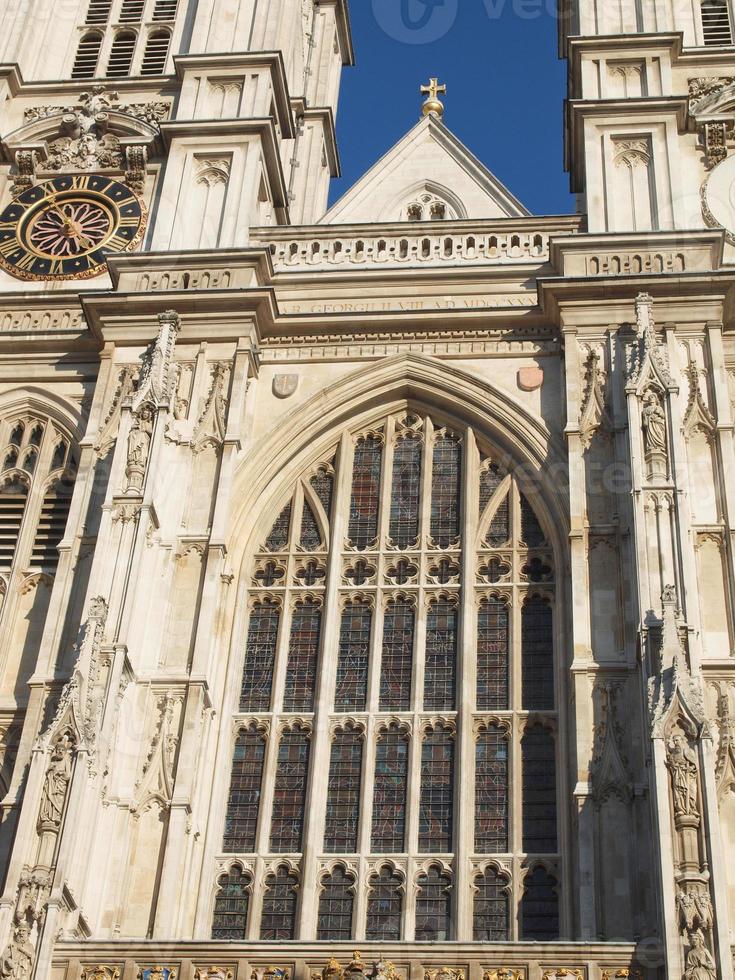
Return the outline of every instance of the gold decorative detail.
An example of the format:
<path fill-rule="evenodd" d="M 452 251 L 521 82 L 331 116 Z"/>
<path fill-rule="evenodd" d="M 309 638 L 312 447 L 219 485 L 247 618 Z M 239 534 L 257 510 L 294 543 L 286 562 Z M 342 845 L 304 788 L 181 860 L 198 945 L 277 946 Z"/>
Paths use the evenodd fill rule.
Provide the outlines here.
<path fill-rule="evenodd" d="M 463 970 L 443 966 L 435 970 L 424 970 L 424 980 L 465 980 L 465 975 Z"/>
<path fill-rule="evenodd" d="M 117 967 L 105 965 L 89 966 L 82 971 L 81 980 L 119 980 L 121 970 Z"/>
<path fill-rule="evenodd" d="M 493 970 L 485 971 L 483 975 L 483 980 L 524 980 L 525 974 L 523 970 L 518 970 L 507 967 L 502 967 Z"/>
<path fill-rule="evenodd" d="M 643 980 L 643 975 L 641 971 L 637 969 L 625 968 L 620 968 L 618 969 L 609 969 L 603 970 L 601 980 L 623 980 L 623 978 L 629 978 L 629 980 Z"/>
<path fill-rule="evenodd" d="M 547 970 L 543 973 L 542 980 L 558 980 L 558 978 L 575 978 L 575 980 L 584 980 L 584 974 L 582 970 L 569 968 L 560 967 Z"/>
<path fill-rule="evenodd" d="M 438 82 L 438 78 L 432 77 L 427 85 L 422 85 L 420 90 L 422 95 L 426 95 L 427 97 L 422 106 L 422 113 L 424 116 L 433 115 L 441 119 L 444 113 L 444 106 L 437 96 L 441 95 L 445 95 L 447 91 L 447 86 Z"/>
<path fill-rule="evenodd" d="M 213 965 L 198 967 L 194 975 L 195 980 L 233 980 L 234 975 L 231 969 Z"/>

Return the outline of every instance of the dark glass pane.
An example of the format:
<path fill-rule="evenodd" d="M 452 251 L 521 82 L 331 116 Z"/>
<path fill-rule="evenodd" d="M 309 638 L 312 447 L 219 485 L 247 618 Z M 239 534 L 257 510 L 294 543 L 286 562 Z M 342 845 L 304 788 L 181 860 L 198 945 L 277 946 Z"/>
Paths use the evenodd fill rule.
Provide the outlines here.
<path fill-rule="evenodd" d="M 443 600 L 430 603 L 427 620 L 424 691 L 424 710 L 429 711 L 455 710 L 455 680 L 458 634 L 458 609 L 451 603 Z"/>
<path fill-rule="evenodd" d="M 406 807 L 408 754 L 408 740 L 406 735 L 395 728 L 389 728 L 379 736 L 376 747 L 376 758 L 373 794 L 372 835 L 372 851 L 376 853 L 391 853 L 404 851 Z"/>
<path fill-rule="evenodd" d="M 473 937 L 475 942 L 490 942 L 505 941 L 509 940 L 509 895 L 505 889 L 507 882 L 489 868 L 484 875 L 475 878 L 475 893 L 473 915 Z"/>
<path fill-rule="evenodd" d="M 243 732 L 237 738 L 234 751 L 224 835 L 223 850 L 227 852 L 249 853 L 255 851 L 257 825 L 261 793 L 261 787 L 265 747 L 263 739 L 258 732 Z"/>
<path fill-rule="evenodd" d="M 547 600 L 538 596 L 529 598 L 523 605 L 521 634 L 522 650 L 522 707 L 527 710 L 553 710 L 554 704 L 553 638 L 552 610 Z"/>
<path fill-rule="evenodd" d="M 523 821 L 523 850 L 527 853 L 555 853 L 557 848 L 556 811 L 555 749 L 552 733 L 539 725 L 526 730 L 521 742 L 522 764 Z"/>
<path fill-rule="evenodd" d="M 397 711 L 410 709 L 411 697 L 415 619 L 415 609 L 406 601 L 401 600 L 387 604 L 384 620 L 380 683 L 380 696 L 379 707 L 381 711 L 392 710 Z"/>
<path fill-rule="evenodd" d="M 331 517 L 331 509 L 333 493 L 333 486 L 334 482 L 333 475 L 325 469 L 321 469 L 311 478 L 310 483 L 321 503 L 328 519 Z"/>
<path fill-rule="evenodd" d="M 317 941 L 349 941 L 352 937 L 352 922 L 354 895 L 352 890 L 354 881 L 340 868 L 336 868 L 331 874 L 324 878 L 319 899 Z"/>
<path fill-rule="evenodd" d="M 273 675 L 277 644 L 280 618 L 280 611 L 277 605 L 271 602 L 265 602 L 255 606 L 251 612 L 241 690 L 240 703 L 240 711 L 270 711 Z"/>
<path fill-rule="evenodd" d="M 341 620 L 336 683 L 335 711 L 364 711 L 366 706 L 372 610 L 365 603 L 351 603 L 343 609 Z"/>
<path fill-rule="evenodd" d="M 382 457 L 382 445 L 380 440 L 374 437 L 368 437 L 359 440 L 355 449 L 349 519 L 348 537 L 353 546 L 363 549 L 371 546 L 377 537 Z"/>
<path fill-rule="evenodd" d="M 478 612 L 477 653 L 477 709 L 481 711 L 503 710 L 509 707 L 509 611 L 506 603 L 499 599 L 492 598 L 481 601 Z"/>
<path fill-rule="evenodd" d="M 366 939 L 370 941 L 396 941 L 400 939 L 402 905 L 401 878 L 384 867 L 372 880 L 368 901 Z"/>
<path fill-rule="evenodd" d="M 520 502 L 521 506 L 521 533 L 522 541 L 529 547 L 539 547 L 545 543 L 545 536 L 542 530 L 535 513 L 525 497 L 521 496 Z"/>
<path fill-rule="evenodd" d="M 391 499 L 389 536 L 397 547 L 404 548 L 414 545 L 417 541 L 419 533 L 419 505 L 421 478 L 422 444 L 418 438 L 404 437 L 397 441 L 394 452 Z"/>
<path fill-rule="evenodd" d="M 322 545 L 321 536 L 317 522 L 313 512 L 308 502 L 304 499 L 302 513 L 302 519 L 300 535 L 300 546 L 306 550 L 312 551 L 319 549 Z"/>
<path fill-rule="evenodd" d="M 452 733 L 444 729 L 427 732 L 422 746 L 420 807 L 419 818 L 419 851 L 449 853 L 452 849 L 453 795 L 453 767 L 454 745 Z"/>
<path fill-rule="evenodd" d="M 291 516 L 291 501 L 282 510 L 273 526 L 265 544 L 265 550 L 271 552 L 281 551 L 286 549 L 288 545 Z"/>
<path fill-rule="evenodd" d="M 451 917 L 450 880 L 438 867 L 431 867 L 427 873 L 418 880 L 419 889 L 416 899 L 416 941 L 443 941 L 451 939 Z"/>
<path fill-rule="evenodd" d="M 496 464 L 492 463 L 480 472 L 479 501 L 479 517 L 481 517 L 485 510 L 493 495 L 504 478 L 504 475 Z"/>
<path fill-rule="evenodd" d="M 215 901 L 212 931 L 212 939 L 234 942 L 244 940 L 247 936 L 247 920 L 248 916 L 250 875 L 235 865 L 227 874 L 221 876 L 218 881 L 218 890 Z"/>
<path fill-rule="evenodd" d="M 270 841 L 270 851 L 276 853 L 300 853 L 301 847 L 309 755 L 309 744 L 308 737 L 304 732 L 284 732 L 280 742 L 274 789 L 274 794 Z"/>
<path fill-rule="evenodd" d="M 357 839 L 359 816 L 362 756 L 363 743 L 359 733 L 349 732 L 337 732 L 332 743 L 328 784 L 324 846 L 325 853 L 349 853 L 357 850 Z"/>
<path fill-rule="evenodd" d="M 520 916 L 521 938 L 525 940 L 554 941 L 559 938 L 558 897 L 556 893 L 556 879 L 539 866 L 526 876 L 524 883 L 524 890 L 520 905 Z"/>
<path fill-rule="evenodd" d="M 495 726 L 489 726 L 487 730 L 481 731 L 476 743 L 475 802 L 475 851 L 479 854 L 508 852 L 508 744 L 503 732 Z"/>
<path fill-rule="evenodd" d="M 509 540 L 510 534 L 510 494 L 506 496 L 497 507 L 490 523 L 486 537 L 488 543 L 494 546 L 499 546 L 504 544 Z"/>
<path fill-rule="evenodd" d="M 295 938 L 296 918 L 297 878 L 285 868 L 281 867 L 268 880 L 263 899 L 260 936 L 261 940 L 290 940 Z"/>
<path fill-rule="evenodd" d="M 435 544 L 440 547 L 447 547 L 458 540 L 460 530 L 461 492 L 461 461 L 462 453 L 461 444 L 455 439 L 448 436 L 439 436 L 435 442 L 433 456 L 431 514 L 431 536 Z"/>
<path fill-rule="evenodd" d="M 315 685 L 320 642 L 321 624 L 321 609 L 309 600 L 297 606 L 293 612 L 290 633 L 289 650 L 284 695 L 284 711 L 309 712 L 314 710 Z"/>

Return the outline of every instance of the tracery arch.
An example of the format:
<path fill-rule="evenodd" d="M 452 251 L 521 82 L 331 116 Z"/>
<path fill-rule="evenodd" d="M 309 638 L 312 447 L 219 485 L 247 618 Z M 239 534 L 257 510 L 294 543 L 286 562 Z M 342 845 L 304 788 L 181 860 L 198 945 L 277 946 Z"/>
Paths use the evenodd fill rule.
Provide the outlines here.
<path fill-rule="evenodd" d="M 245 565 L 249 602 L 240 713 L 314 725 L 299 778 L 312 807 L 296 845 L 275 848 L 272 833 L 269 854 L 324 863 L 332 853 L 363 855 L 373 868 L 360 887 L 386 889 L 385 903 L 395 907 L 390 925 L 370 919 L 370 899 L 352 933 L 405 938 L 417 928 L 418 881 L 402 883 L 400 896 L 384 856 L 440 854 L 447 869 L 476 853 L 475 839 L 460 846 L 453 818 L 457 786 L 475 785 L 475 751 L 469 757 L 456 738 L 457 719 L 484 719 L 488 751 L 503 772 L 496 782 L 498 830 L 481 832 L 481 854 L 503 854 L 520 869 L 527 856 L 523 847 L 524 809 L 520 746 L 528 711 L 524 704 L 524 663 L 544 678 L 532 712 L 542 721 L 555 719 L 555 560 L 546 517 L 532 505 L 526 484 L 506 453 L 487 440 L 483 432 L 436 411 L 410 406 L 387 412 L 353 428 L 307 465 L 269 505 L 270 515 L 261 523 L 255 554 Z M 295 927 L 297 939 L 327 933 L 328 926 L 302 908 Z M 266 828 L 274 826 L 267 781 L 279 796 L 278 763 L 265 777 L 261 820 Z M 509 905 L 509 938 L 517 938 L 522 890 L 502 892 Z M 337 840 L 334 806 L 345 806 L 344 834 Z M 454 939 L 472 939 L 471 916 Z M 547 807 L 556 808 L 556 784 Z M 321 712 L 327 726 L 313 724 Z M 556 755 L 548 763 L 553 778 Z M 533 648 L 524 658 L 524 641 Z M 415 899 L 403 903 L 407 889 Z"/>

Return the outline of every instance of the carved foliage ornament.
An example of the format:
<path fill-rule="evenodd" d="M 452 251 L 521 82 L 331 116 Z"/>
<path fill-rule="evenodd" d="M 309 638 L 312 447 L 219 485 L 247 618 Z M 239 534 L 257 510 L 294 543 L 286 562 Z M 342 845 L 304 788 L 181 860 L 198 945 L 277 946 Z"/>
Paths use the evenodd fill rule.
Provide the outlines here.
<path fill-rule="evenodd" d="M 81 980 L 119 980 L 121 974 L 120 969 L 116 966 L 98 965 L 86 967 L 82 970 Z"/>
<path fill-rule="evenodd" d="M 688 79 L 689 97 L 689 112 L 696 113 L 708 97 L 713 96 L 724 90 L 735 81 L 735 77 L 731 76 L 721 76 L 717 77 L 701 77 Z"/>
<path fill-rule="evenodd" d="M 635 342 L 629 345 L 627 351 L 627 371 L 629 384 L 637 384 L 652 377 L 659 381 L 663 388 L 675 387 L 670 373 L 668 353 L 664 345 L 660 344 L 656 335 L 653 314 L 653 299 L 648 293 L 641 293 L 636 297 L 635 306 L 637 335 Z"/>
<path fill-rule="evenodd" d="M 579 425 L 581 441 L 584 448 L 589 448 L 598 429 L 609 426 L 609 419 L 605 404 L 605 393 L 606 375 L 601 362 L 601 356 L 596 350 L 590 350 L 584 363 L 584 386 Z"/>

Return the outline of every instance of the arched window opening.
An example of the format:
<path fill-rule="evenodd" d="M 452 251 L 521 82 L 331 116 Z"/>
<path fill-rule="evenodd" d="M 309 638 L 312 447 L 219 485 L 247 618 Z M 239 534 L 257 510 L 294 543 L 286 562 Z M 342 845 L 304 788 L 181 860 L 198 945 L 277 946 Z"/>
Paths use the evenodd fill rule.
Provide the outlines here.
<path fill-rule="evenodd" d="M 449 940 L 453 938 L 451 934 L 451 881 L 449 875 L 444 872 L 440 866 L 432 865 L 427 872 L 418 878 L 418 892 L 416 900 L 416 927 L 415 932 L 416 940 L 432 942 Z"/>
<path fill-rule="evenodd" d="M 178 0 L 156 0 L 153 15 L 153 20 L 158 21 L 174 21 L 177 12 Z"/>
<path fill-rule="evenodd" d="M 553 941 L 559 938 L 559 921 L 557 883 L 557 879 L 539 864 L 524 879 L 520 913 L 521 938 L 525 940 Z"/>
<path fill-rule="evenodd" d="M 233 853 L 249 864 L 253 855 L 265 863 L 266 876 L 282 866 L 305 881 L 320 882 L 319 908 L 302 919 L 321 937 L 346 941 L 356 935 L 395 940 L 403 935 L 487 941 L 518 940 L 524 884 L 509 885 L 511 871 L 560 860 L 557 847 L 554 640 L 556 610 L 553 555 L 543 517 L 510 461 L 457 419 L 440 419 L 406 406 L 349 432 L 277 494 L 247 570 L 247 616 L 243 638 L 241 687 L 235 707 L 237 736 L 219 871 Z M 468 786 L 475 789 L 471 833 L 454 833 Z M 466 895 L 439 877 L 459 865 L 473 869 Z M 464 935 L 454 935 L 453 910 L 474 904 L 473 917 L 462 917 Z M 253 901 L 258 922 L 269 885 L 259 877 Z M 473 732 L 474 750 L 460 752 L 457 731 Z M 268 928 L 268 935 L 292 933 L 289 923 Z M 296 899 L 284 891 L 287 908 L 296 908 Z"/>
<path fill-rule="evenodd" d="M 247 926 L 251 880 L 251 876 L 238 865 L 233 865 L 227 873 L 218 878 L 218 890 L 216 894 L 212 930 L 212 939 L 233 942 L 241 941 L 247 938 Z"/>
<path fill-rule="evenodd" d="M 510 940 L 510 897 L 508 887 L 508 881 L 492 868 L 488 868 L 485 872 L 475 877 L 475 892 L 473 912 L 473 939 L 477 942 L 496 942 Z"/>
<path fill-rule="evenodd" d="M 261 940 L 290 940 L 295 938 L 296 926 L 297 896 L 298 880 L 295 874 L 289 870 L 287 866 L 279 866 L 274 873 L 268 876 L 263 901 L 260 934 Z"/>
<path fill-rule="evenodd" d="M 145 4 L 145 0 L 123 0 L 120 16 L 120 22 L 139 22 L 142 18 Z"/>
<path fill-rule="evenodd" d="M 141 70 L 141 76 L 164 75 L 171 36 L 169 31 L 155 30 L 149 35 L 144 52 Z"/>
<path fill-rule="evenodd" d="M 0 570 L 8 572 L 12 569 L 26 506 L 28 488 L 17 479 L 3 484 L 0 488 Z"/>
<path fill-rule="evenodd" d="M 130 74 L 132 62 L 136 41 L 136 34 L 131 31 L 120 31 L 115 35 L 110 52 L 107 67 L 107 77 L 123 77 Z"/>
<path fill-rule="evenodd" d="M 96 32 L 92 32 L 81 35 L 71 75 L 72 79 L 79 79 L 92 78 L 96 76 L 102 40 L 102 35 Z"/>
<path fill-rule="evenodd" d="M 400 939 L 403 904 L 401 877 L 385 865 L 371 880 L 368 901 L 366 939 L 370 941 L 396 941 Z"/>
<path fill-rule="evenodd" d="M 14 427 L 11 433 L 10 439 L 10 443 L 15 446 L 19 447 L 22 442 L 24 431 L 24 425 L 19 421 Z"/>
<path fill-rule="evenodd" d="M 59 479 L 50 486 L 44 496 L 31 553 L 31 565 L 52 572 L 56 569 L 59 560 L 58 547 L 65 533 L 71 501 L 72 485 L 68 480 Z"/>
<path fill-rule="evenodd" d="M 250 853 L 255 851 L 265 750 L 264 734 L 255 730 L 248 730 L 239 732 L 235 743 L 225 826 L 223 848 L 224 852 Z"/>
<path fill-rule="evenodd" d="M 354 879 L 341 867 L 337 867 L 323 878 L 319 899 L 317 933 L 317 941 L 347 941 L 353 937 Z"/>
<path fill-rule="evenodd" d="M 701 13 L 704 44 L 707 46 L 728 45 L 732 43 L 732 33 L 729 9 L 727 0 L 704 0 L 701 5 Z"/>

